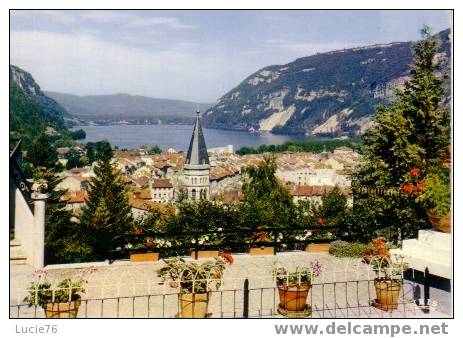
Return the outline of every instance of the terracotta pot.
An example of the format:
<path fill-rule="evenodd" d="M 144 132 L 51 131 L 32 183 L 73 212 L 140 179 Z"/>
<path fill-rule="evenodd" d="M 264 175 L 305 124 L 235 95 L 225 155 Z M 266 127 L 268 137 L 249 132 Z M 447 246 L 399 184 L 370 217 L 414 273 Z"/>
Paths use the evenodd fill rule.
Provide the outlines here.
<path fill-rule="evenodd" d="M 219 253 L 219 251 L 217 250 L 199 250 L 197 253 L 197 258 L 200 259 L 205 258 L 209 258 L 218 257 Z M 190 254 L 193 259 L 195 259 L 196 258 L 195 253 L 195 251 L 192 251 Z"/>
<path fill-rule="evenodd" d="M 267 247 L 263 246 L 265 247 L 251 247 L 249 250 L 249 254 L 252 255 L 274 255 L 275 252 L 274 247 Z"/>
<path fill-rule="evenodd" d="M 442 232 L 447 233 L 451 233 L 451 212 L 449 211 L 446 215 L 442 216 L 438 216 L 427 210 L 427 215 L 429 220 L 434 228 Z"/>
<path fill-rule="evenodd" d="M 158 261 L 159 259 L 159 253 L 134 253 L 130 254 L 130 261 L 133 262 L 149 262 Z"/>
<path fill-rule="evenodd" d="M 311 285 L 309 284 L 302 284 L 300 285 L 278 285 L 279 296 L 280 302 L 279 304 L 282 309 L 290 311 L 302 311 L 305 309 L 307 302 L 307 298 Z"/>
<path fill-rule="evenodd" d="M 382 310 L 387 311 L 391 311 L 397 309 L 399 297 L 403 282 L 402 280 L 393 280 L 379 279 L 375 279 L 374 282 L 377 297 L 374 306 Z"/>
<path fill-rule="evenodd" d="M 49 303 L 44 305 L 44 309 L 46 318 L 76 318 L 81 302 L 81 297 L 77 296 L 75 300 L 68 302 L 58 303 L 60 302 Z"/>
<path fill-rule="evenodd" d="M 314 243 L 312 244 L 308 244 L 305 251 L 308 252 L 329 252 L 330 247 L 330 243 Z"/>
<path fill-rule="evenodd" d="M 209 298 L 209 293 L 194 293 L 192 294 L 179 294 L 180 308 L 179 318 L 205 318 L 207 315 L 208 304 Z"/>

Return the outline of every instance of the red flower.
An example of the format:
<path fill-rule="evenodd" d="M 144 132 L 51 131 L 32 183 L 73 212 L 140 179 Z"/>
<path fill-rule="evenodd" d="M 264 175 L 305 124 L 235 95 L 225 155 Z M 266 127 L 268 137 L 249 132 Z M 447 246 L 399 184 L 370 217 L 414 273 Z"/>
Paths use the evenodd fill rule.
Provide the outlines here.
<path fill-rule="evenodd" d="M 420 191 L 424 190 L 426 186 L 424 181 L 420 181 L 417 185 L 417 189 Z"/>
<path fill-rule="evenodd" d="M 415 168 L 411 168 L 409 171 L 410 175 L 414 177 L 416 177 L 421 171 L 421 169 L 414 167 Z"/>
<path fill-rule="evenodd" d="M 142 234 L 142 230 L 140 229 L 135 229 L 134 232 L 135 235 L 141 235 Z"/>
<path fill-rule="evenodd" d="M 232 265 L 234 260 L 231 254 L 227 253 L 222 253 L 221 255 L 227 262 L 227 263 L 231 265 L 231 263 Z"/>
<path fill-rule="evenodd" d="M 404 184 L 402 187 L 402 191 L 407 194 L 408 194 L 412 193 L 415 189 L 415 187 L 411 184 Z"/>
<path fill-rule="evenodd" d="M 317 223 L 320 225 L 325 225 L 325 220 L 324 222 L 323 218 L 320 217 L 320 219 L 319 217 Z"/>
<path fill-rule="evenodd" d="M 384 241 L 380 239 L 377 239 L 373 241 L 374 245 L 377 247 L 384 247 L 385 245 Z"/>

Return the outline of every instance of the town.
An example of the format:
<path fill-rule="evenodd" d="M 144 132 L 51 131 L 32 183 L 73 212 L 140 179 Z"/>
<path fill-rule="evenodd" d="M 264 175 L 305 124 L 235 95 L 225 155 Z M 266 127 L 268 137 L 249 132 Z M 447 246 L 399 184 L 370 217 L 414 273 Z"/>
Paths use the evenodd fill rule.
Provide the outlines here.
<path fill-rule="evenodd" d="M 212 201 L 239 202 L 242 197 L 241 190 L 242 185 L 241 172 L 242 168 L 259 163 L 265 155 L 261 154 L 245 155 L 241 156 L 235 153 L 232 145 L 216 148 L 205 149 L 206 141 L 202 133 L 196 131 L 201 129 L 200 121 L 198 116 L 194 129 L 188 153 L 169 148 L 163 154 L 149 155 L 146 148 L 132 151 L 114 151 L 114 163 L 123 175 L 124 182 L 128 189 L 129 200 L 134 216 L 139 216 L 163 204 L 174 203 L 180 199 L 186 190 L 188 199 L 192 200 L 207 199 Z M 360 155 L 348 147 L 340 147 L 331 152 L 312 153 L 304 152 L 288 152 L 276 154 L 277 171 L 276 175 L 289 191 L 295 201 L 306 200 L 321 203 L 321 197 L 336 186 L 342 189 L 348 200 L 348 204 L 352 206 L 351 175 Z M 68 208 L 78 216 L 87 198 L 87 191 L 94 175 L 91 165 L 83 168 L 75 168 L 63 171 L 59 175 L 62 180 L 58 187 L 68 192 L 63 198 Z M 67 162 L 65 158 L 71 148 L 58 148 L 59 162 L 65 166 Z M 83 149 L 75 146 L 74 151 L 84 153 Z"/>

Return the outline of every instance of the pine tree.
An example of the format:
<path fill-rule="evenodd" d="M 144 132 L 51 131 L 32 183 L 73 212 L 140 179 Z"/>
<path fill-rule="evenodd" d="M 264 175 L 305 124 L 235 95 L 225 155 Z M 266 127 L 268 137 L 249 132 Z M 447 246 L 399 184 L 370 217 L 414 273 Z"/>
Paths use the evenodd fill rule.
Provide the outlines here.
<path fill-rule="evenodd" d="M 402 90 L 397 90 L 393 102 L 388 106 L 380 108 L 375 118 L 375 124 L 364 137 L 364 158 L 354 178 L 353 185 L 356 192 L 354 197 L 354 214 L 357 213 L 363 224 L 370 224 L 368 229 L 358 228 L 359 233 L 366 232 L 370 233 L 375 228 L 390 226 L 403 229 L 405 235 L 413 235 L 416 229 L 426 227 L 427 221 L 423 210 L 414 199 L 401 193 L 400 188 L 409 180 L 409 173 L 412 168 L 418 168 L 422 171 L 442 159 L 450 143 L 450 121 L 448 109 L 442 104 L 444 97 L 444 82 L 447 75 L 442 73 L 442 63 L 437 54 L 439 43 L 437 39 L 431 36 L 428 26 L 422 29 L 423 39 L 414 45 L 414 57 L 410 72 L 410 80 L 405 83 Z M 370 221 L 365 222 L 365 211 Z"/>
<path fill-rule="evenodd" d="M 96 156 L 97 162 L 94 171 L 96 176 L 91 183 L 89 193 L 88 200 L 83 210 L 80 218 L 86 239 L 93 248 L 97 259 L 106 259 L 111 248 L 111 242 L 114 237 L 125 233 L 131 229 L 133 220 L 131 214 L 131 210 L 125 188 L 121 180 L 121 175 L 117 168 L 111 163 L 112 151 L 108 142 L 104 142 L 98 147 Z"/>

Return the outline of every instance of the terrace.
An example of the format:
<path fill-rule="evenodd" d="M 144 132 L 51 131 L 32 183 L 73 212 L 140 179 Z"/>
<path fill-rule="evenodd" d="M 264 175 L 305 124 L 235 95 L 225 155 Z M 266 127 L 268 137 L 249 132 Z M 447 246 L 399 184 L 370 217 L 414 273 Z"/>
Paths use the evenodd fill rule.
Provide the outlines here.
<path fill-rule="evenodd" d="M 327 253 L 313 253 L 302 251 L 295 251 L 266 256 L 252 256 L 245 254 L 233 255 L 234 263 L 225 270 L 223 283 L 219 289 L 211 292 L 208 310 L 208 317 L 217 318 L 247 318 L 282 317 L 277 311 L 279 300 L 277 288 L 271 272 L 275 266 L 291 269 L 308 265 L 312 260 L 319 260 L 323 266 L 323 271 L 312 285 L 308 298 L 312 318 L 411 318 L 424 317 L 439 318 L 450 317 L 448 304 L 452 303 L 450 293 L 431 288 L 427 290 L 432 301 L 428 307 L 420 305 L 420 295 L 426 286 L 406 279 L 404 281 L 398 308 L 392 311 L 383 311 L 371 305 L 375 295 L 374 279 L 375 274 L 370 265 L 363 263 L 361 259 L 337 258 Z M 180 303 L 177 289 L 170 287 L 158 277 L 157 271 L 166 264 L 162 261 L 145 263 L 131 263 L 127 260 L 118 260 L 111 264 L 105 262 L 48 266 L 49 280 L 54 281 L 77 275 L 81 268 L 93 266 L 97 269 L 88 276 L 87 292 L 83 297 L 77 318 L 173 318 L 178 315 Z M 10 318 L 44 318 L 44 310 L 38 305 L 30 307 L 23 302 L 31 281 L 32 268 L 26 265 L 12 265 L 10 277 Z"/>

